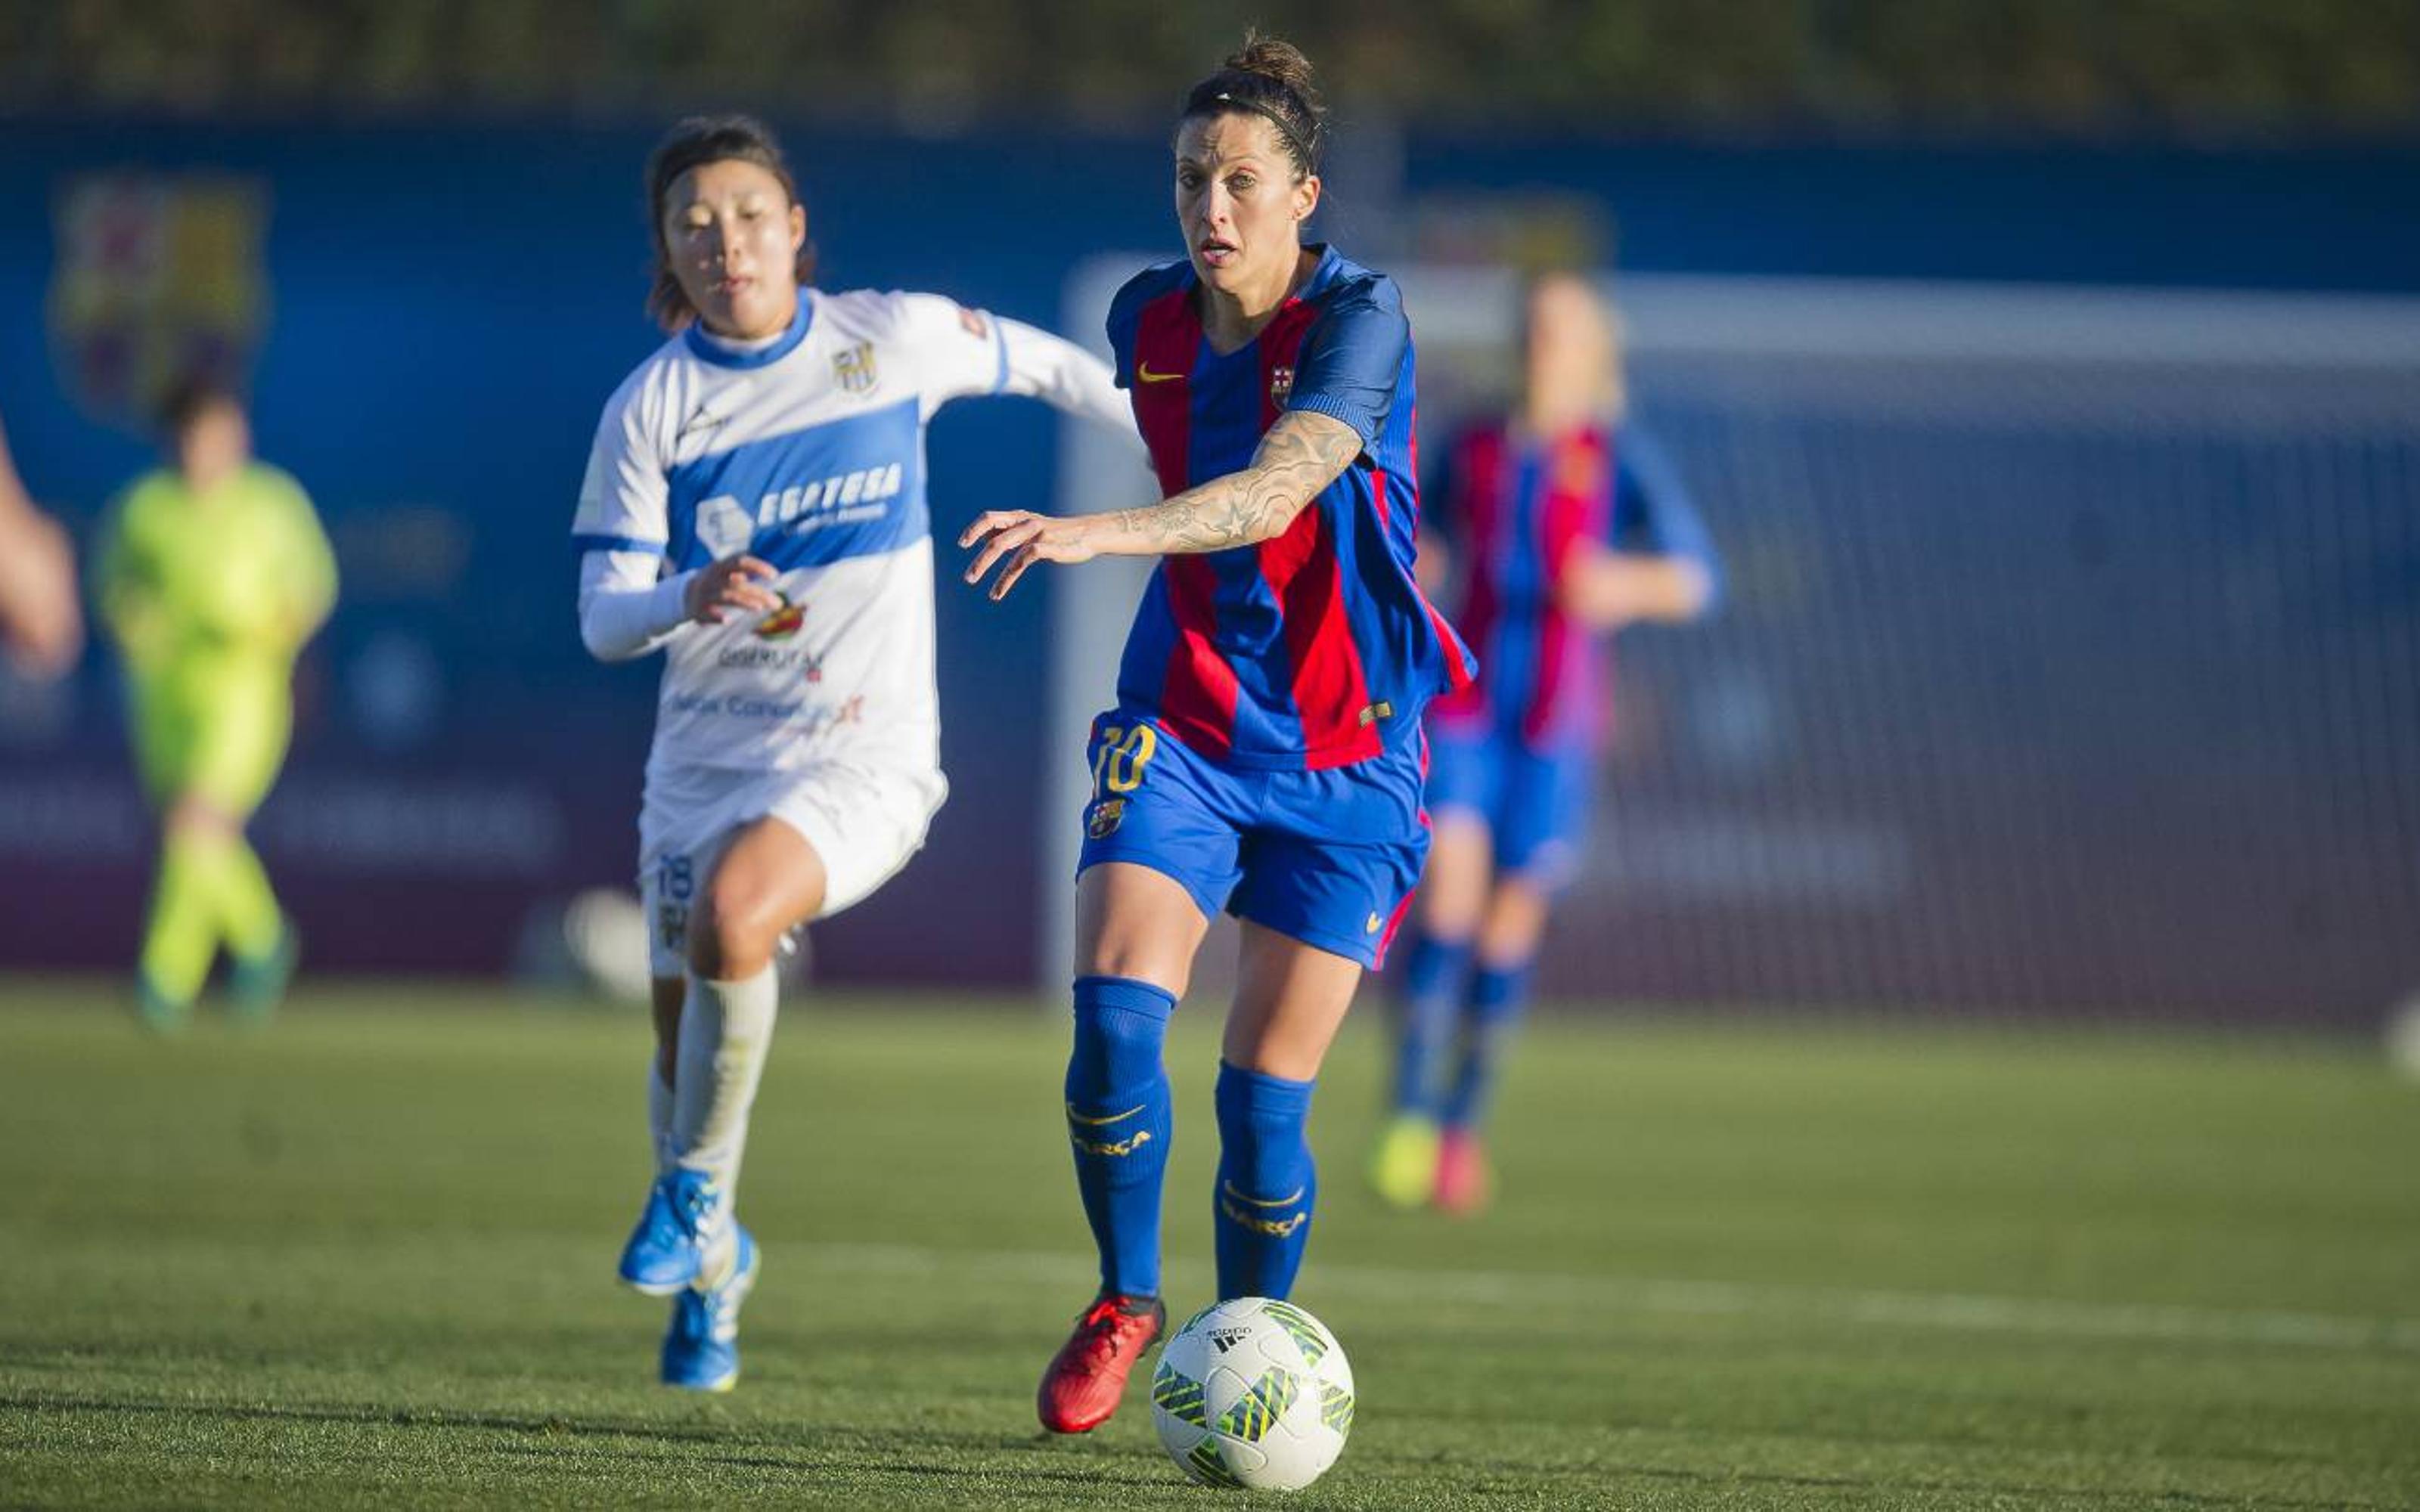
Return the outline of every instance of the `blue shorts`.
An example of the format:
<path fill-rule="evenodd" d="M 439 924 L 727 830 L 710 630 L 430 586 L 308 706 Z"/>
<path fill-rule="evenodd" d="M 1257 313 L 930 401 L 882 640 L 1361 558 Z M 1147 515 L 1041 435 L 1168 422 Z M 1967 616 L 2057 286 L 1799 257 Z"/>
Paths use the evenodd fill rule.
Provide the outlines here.
<path fill-rule="evenodd" d="M 1094 784 L 1086 810 L 1078 872 L 1105 862 L 1126 862 L 1157 871 L 1183 885 L 1207 918 L 1226 912 L 1373 969 L 1380 965 L 1424 865 L 1430 835 L 1422 803 L 1421 754 L 1417 746 L 1346 766 L 1314 772 L 1231 768 L 1198 754 L 1147 718 L 1113 711 L 1096 717 L 1087 749 Z"/>
<path fill-rule="evenodd" d="M 1441 819 L 1450 813 L 1478 819 L 1490 830 L 1496 871 L 1548 891 L 1559 889 L 1574 876 L 1589 815 L 1595 762 L 1584 748 L 1537 751 L 1508 733 L 1432 727 L 1427 805 Z"/>

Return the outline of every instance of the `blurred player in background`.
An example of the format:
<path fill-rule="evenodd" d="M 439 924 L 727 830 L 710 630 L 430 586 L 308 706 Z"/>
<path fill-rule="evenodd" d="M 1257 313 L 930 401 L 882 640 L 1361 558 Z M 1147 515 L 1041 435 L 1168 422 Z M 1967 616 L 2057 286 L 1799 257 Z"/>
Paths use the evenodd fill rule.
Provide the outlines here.
<path fill-rule="evenodd" d="M 138 1011 L 153 1029 L 171 1030 L 184 1023 L 222 947 L 230 957 L 232 1003 L 239 1016 L 257 1022 L 280 1000 L 296 960 L 297 939 L 243 831 L 280 770 L 291 734 L 293 662 L 330 612 L 337 588 L 334 556 L 308 498 L 289 475 L 252 459 L 250 424 L 233 392 L 205 378 L 179 384 L 161 411 L 169 465 L 136 481 L 114 505 L 96 558 L 95 598 L 124 662 L 139 770 L 163 825 L 161 862 L 138 969 Z"/>
<path fill-rule="evenodd" d="M 960 542 L 979 548 L 969 582 L 998 567 L 997 599 L 1035 562 L 1079 563 L 1102 553 L 1160 557 L 1124 653 L 1116 708 L 1096 719 L 1089 751 L 1095 782 L 1080 862 L 1074 1045 L 1063 1090 L 1078 1189 L 1101 1257 L 1101 1289 L 1044 1376 L 1037 1406 L 1047 1428 L 1084 1432 L 1111 1416 L 1129 1371 L 1163 1329 L 1158 1219 L 1172 1116 L 1162 1043 L 1210 919 L 1222 907 L 1242 918 L 1239 985 L 1225 1028 L 1215 1105 L 1222 1152 L 1214 1196 L 1218 1296 L 1287 1297 L 1304 1255 L 1316 1188 L 1306 1128 L 1315 1078 L 1365 969 L 1378 964 L 1425 855 L 1419 717 L 1432 696 L 1469 679 L 1469 655 L 1414 583 L 1414 350 L 1394 283 L 1299 235 L 1320 199 L 1324 115 L 1303 54 L 1277 40 L 1253 39 L 1188 95 L 1174 137 L 1174 208 L 1189 256 L 1141 272 L 1115 296 L 1108 321 L 1119 375 L 1168 498 L 1152 507 L 1062 519 L 1017 512 L 985 515 Z"/>
<path fill-rule="evenodd" d="M 640 880 L 651 927 L 657 1049 L 647 1080 L 656 1177 L 619 1272 L 639 1291 L 675 1298 L 660 1379 L 678 1387 L 725 1391 L 737 1381 L 737 1315 L 758 1272 L 758 1246 L 734 1211 L 748 1119 L 775 1024 L 777 948 L 792 929 L 861 902 L 916 853 L 947 790 L 939 765 L 932 550 L 925 489 L 924 426 L 942 403 L 965 395 L 1024 393 L 1126 430 L 1125 410 L 1102 363 L 1055 336 L 925 294 L 815 291 L 805 209 L 778 143 L 759 122 L 737 116 L 683 121 L 658 147 L 645 170 L 657 268 L 650 309 L 674 334 L 607 402 L 577 509 L 582 636 L 601 660 L 667 654 L 640 819 Z"/>
<path fill-rule="evenodd" d="M 1612 630 L 1636 622 L 1684 623 L 1708 611 L 1720 588 L 1714 554 L 1692 506 L 1650 441 L 1625 420 L 1616 320 L 1590 284 L 1571 273 L 1539 279 L 1525 300 L 1522 402 L 1514 414 L 1468 432 L 1450 452 L 1443 487 L 1433 492 L 1432 522 L 1456 587 L 1457 623 L 1481 658 L 1481 678 L 1432 707 L 1428 802 L 1435 830 L 1404 984 L 1392 1118 L 1373 1160 L 1374 1185 L 1389 1202 L 1469 1213 L 1484 1204 L 1491 1183 L 1478 1132 L 1508 1039 L 1529 996 L 1533 964 L 1555 894 L 1575 873 L 1602 735 L 1600 644 Z"/>
<path fill-rule="evenodd" d="M 0 431 L 0 649 L 22 675 L 41 680 L 55 677 L 73 665 L 82 649 L 83 634 L 70 540 L 57 524 L 36 508 L 16 474 L 4 434 Z"/>

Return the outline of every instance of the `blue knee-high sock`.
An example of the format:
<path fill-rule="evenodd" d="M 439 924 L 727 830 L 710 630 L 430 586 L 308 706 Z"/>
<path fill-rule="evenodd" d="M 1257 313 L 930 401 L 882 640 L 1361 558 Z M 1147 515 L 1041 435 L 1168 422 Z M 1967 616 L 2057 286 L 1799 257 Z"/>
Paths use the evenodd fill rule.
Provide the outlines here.
<path fill-rule="evenodd" d="M 1239 1069 L 1221 1061 L 1215 1097 L 1221 1145 L 1214 1218 L 1219 1300 L 1248 1296 L 1287 1298 L 1303 1258 L 1316 1190 L 1315 1170 L 1307 1139 L 1307 1121 L 1315 1084 Z"/>
<path fill-rule="evenodd" d="M 1416 943 L 1408 960 L 1399 1006 L 1398 1046 L 1392 1098 L 1395 1113 L 1435 1117 L 1439 1098 L 1438 1067 L 1450 1042 L 1468 973 L 1471 950 L 1467 940 L 1447 941 L 1424 934 Z"/>
<path fill-rule="evenodd" d="M 1439 1122 L 1450 1128 L 1469 1129 L 1481 1119 L 1499 1070 L 1501 1058 L 1531 995 L 1534 963 L 1526 961 L 1510 966 L 1482 965 L 1473 976 L 1463 1019 L 1461 1058 L 1456 1076 L 1439 1111 Z"/>
<path fill-rule="evenodd" d="M 1171 1130 L 1171 1098 L 1161 1052 L 1175 998 L 1153 984 L 1123 978 L 1085 977 L 1074 982 L 1074 1041 L 1064 1086 L 1066 1115 L 1079 1194 L 1099 1252 L 1103 1290 L 1131 1296 L 1156 1296 L 1159 1292 L 1161 1197 Z"/>

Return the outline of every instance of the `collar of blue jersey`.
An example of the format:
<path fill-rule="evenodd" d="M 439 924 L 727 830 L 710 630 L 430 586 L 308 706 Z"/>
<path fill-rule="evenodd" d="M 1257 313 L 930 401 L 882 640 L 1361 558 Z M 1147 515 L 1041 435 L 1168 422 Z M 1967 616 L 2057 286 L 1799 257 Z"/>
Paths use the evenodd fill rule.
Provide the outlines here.
<path fill-rule="evenodd" d="M 1323 292 L 1342 275 L 1342 257 L 1331 243 L 1306 243 L 1303 248 L 1318 255 L 1313 270 L 1291 297 L 1301 300 L 1314 299 Z M 1198 273 L 1193 270 L 1190 259 L 1187 258 L 1166 265 L 1178 272 L 1185 283 L 1174 286 L 1195 291 L 1202 286 Z M 1164 289 L 1171 286 L 1164 284 L 1160 286 Z"/>
<path fill-rule="evenodd" d="M 692 355 L 708 363 L 733 369 L 752 369 L 768 365 L 789 354 L 803 341 L 812 323 L 814 298 L 812 289 L 800 287 L 795 315 L 786 330 L 768 346 L 754 349 L 733 349 L 706 332 L 701 322 L 693 322 L 685 332 L 687 344 Z"/>
<path fill-rule="evenodd" d="M 1311 299 L 1323 292 L 1341 276 L 1342 258 L 1332 243 L 1308 243 L 1308 250 L 1314 250 L 1318 255 L 1312 272 L 1306 278 L 1295 297 L 1300 299 Z"/>

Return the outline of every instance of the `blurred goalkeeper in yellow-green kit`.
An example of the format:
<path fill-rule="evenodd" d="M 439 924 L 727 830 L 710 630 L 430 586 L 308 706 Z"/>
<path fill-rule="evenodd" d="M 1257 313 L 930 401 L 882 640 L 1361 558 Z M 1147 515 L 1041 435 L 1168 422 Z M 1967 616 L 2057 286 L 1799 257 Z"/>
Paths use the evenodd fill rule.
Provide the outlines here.
<path fill-rule="evenodd" d="M 168 465 L 137 479 L 114 506 L 95 569 L 95 598 L 124 661 L 137 767 L 163 823 L 162 855 L 138 969 L 138 1008 L 147 1025 L 171 1030 L 184 1023 L 222 945 L 230 956 L 230 988 L 237 1014 L 259 1020 L 274 1009 L 294 965 L 297 940 L 242 830 L 279 772 L 291 733 L 293 661 L 332 609 L 336 587 L 334 556 L 308 498 L 289 475 L 252 460 L 249 423 L 234 393 L 211 382 L 181 384 L 162 410 Z"/>

